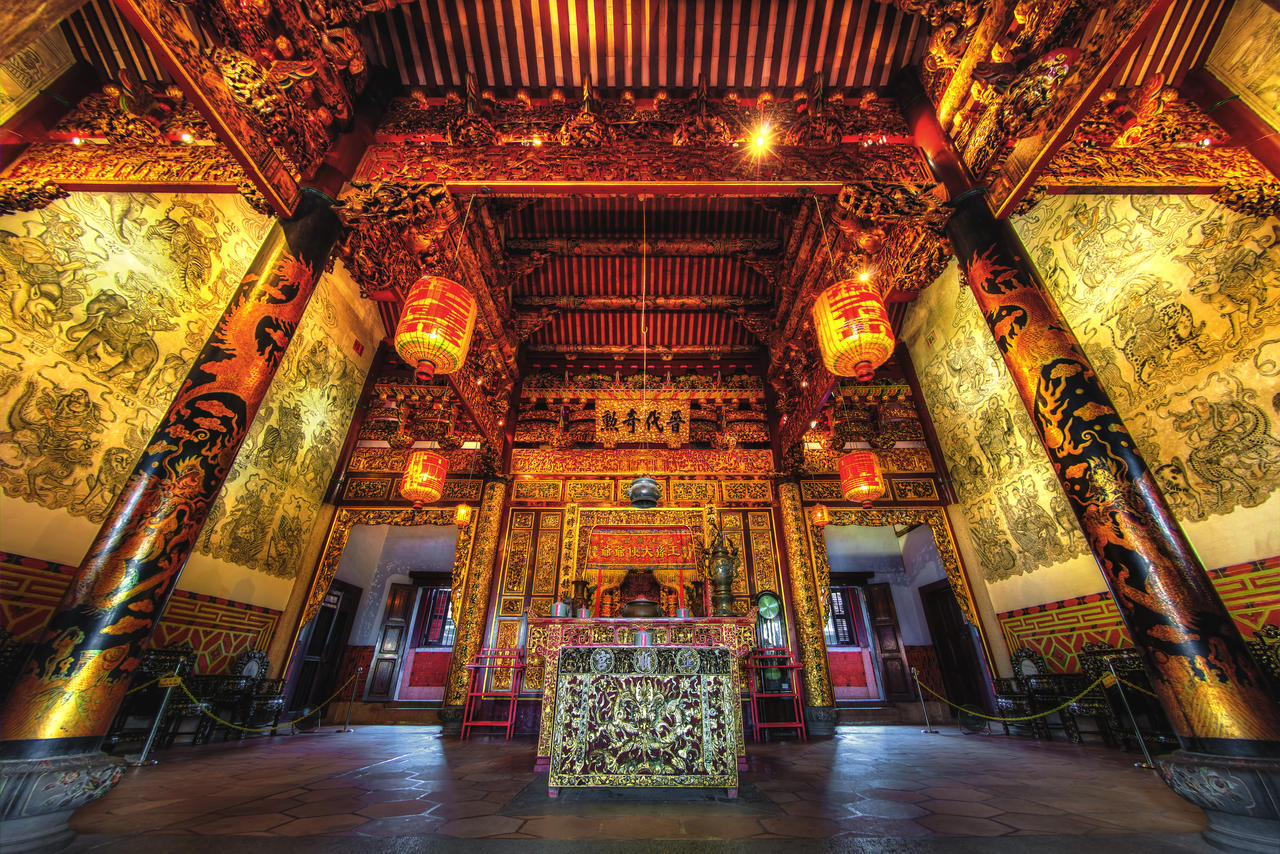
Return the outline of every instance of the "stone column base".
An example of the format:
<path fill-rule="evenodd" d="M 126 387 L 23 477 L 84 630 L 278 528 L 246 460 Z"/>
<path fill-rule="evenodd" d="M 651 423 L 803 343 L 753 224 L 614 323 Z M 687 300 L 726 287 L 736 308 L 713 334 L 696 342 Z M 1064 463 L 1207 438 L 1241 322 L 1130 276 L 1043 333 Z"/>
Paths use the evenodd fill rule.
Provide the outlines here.
<path fill-rule="evenodd" d="M 120 758 L 97 752 L 38 760 L 0 760 L 0 854 L 33 854 L 62 850 L 75 835 L 67 823 L 75 809 L 100 797 L 114 787 L 123 774 L 125 762 Z"/>
<path fill-rule="evenodd" d="M 805 705 L 804 714 L 807 734 L 812 737 L 829 737 L 834 736 L 837 713 L 834 706 L 811 706 Z"/>
<path fill-rule="evenodd" d="M 438 713 L 442 728 L 442 734 L 455 735 L 459 735 L 461 731 L 462 720 L 464 709 L 462 706 L 457 706 L 445 705 L 440 708 Z"/>
<path fill-rule="evenodd" d="M 1156 758 L 1155 762 L 1164 781 L 1180 796 L 1205 810 L 1211 826 L 1202 835 L 1212 846 L 1226 851 L 1274 854 L 1280 835 L 1280 759 L 1238 758 L 1183 751 Z"/>

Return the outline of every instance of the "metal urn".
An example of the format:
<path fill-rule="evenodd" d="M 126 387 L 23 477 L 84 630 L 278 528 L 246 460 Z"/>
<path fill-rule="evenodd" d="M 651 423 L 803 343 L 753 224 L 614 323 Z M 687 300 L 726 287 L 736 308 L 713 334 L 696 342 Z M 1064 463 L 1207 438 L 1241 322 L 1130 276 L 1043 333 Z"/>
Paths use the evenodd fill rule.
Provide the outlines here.
<path fill-rule="evenodd" d="M 712 587 L 712 616 L 733 616 L 732 607 L 734 596 L 731 588 L 741 562 L 736 545 L 726 542 L 721 527 L 712 521 L 713 536 L 708 548 L 706 560 L 706 573 Z"/>
<path fill-rule="evenodd" d="M 651 509 L 656 506 L 661 498 L 661 490 L 655 479 L 646 475 L 642 475 L 635 478 L 626 493 L 633 507 L 639 509 Z"/>

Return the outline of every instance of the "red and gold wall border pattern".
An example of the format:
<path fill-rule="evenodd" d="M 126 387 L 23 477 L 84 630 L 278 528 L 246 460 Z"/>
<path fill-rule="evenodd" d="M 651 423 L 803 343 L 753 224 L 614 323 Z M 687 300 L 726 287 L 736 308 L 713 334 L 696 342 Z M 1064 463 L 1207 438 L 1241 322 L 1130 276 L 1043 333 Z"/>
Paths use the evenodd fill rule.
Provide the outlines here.
<path fill-rule="evenodd" d="M 1062 672 L 1079 672 L 1078 656 L 1086 642 L 1101 642 L 1116 646 L 1132 646 L 1132 641 L 1121 620 L 1119 611 L 1106 591 L 1006 612 L 998 614 L 1000 626 L 1010 650 L 1027 647 L 1041 653 L 1052 669 Z M 1280 555 L 1264 559 L 1213 570 L 1208 574 L 1240 630 L 1247 638 L 1264 625 L 1280 625 Z"/>
<path fill-rule="evenodd" d="M 277 610 L 178 589 L 169 600 L 150 642 L 151 648 L 189 641 L 197 656 L 196 673 L 215 674 L 226 671 L 239 653 L 251 649 L 266 650 L 282 614 Z M 0 552 L 0 616 L 15 640 L 21 642 L 38 635 L 64 594 L 76 567 Z"/>

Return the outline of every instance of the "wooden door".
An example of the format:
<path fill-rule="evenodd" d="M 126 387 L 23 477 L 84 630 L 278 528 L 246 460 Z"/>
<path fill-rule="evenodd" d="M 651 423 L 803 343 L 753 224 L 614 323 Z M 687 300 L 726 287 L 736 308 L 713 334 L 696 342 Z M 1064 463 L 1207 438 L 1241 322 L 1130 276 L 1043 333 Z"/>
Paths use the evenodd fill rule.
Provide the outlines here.
<path fill-rule="evenodd" d="M 337 679 L 349 638 L 350 630 L 361 594 L 362 589 L 335 579 L 315 617 L 301 631 L 295 648 L 288 692 L 290 698 L 288 706 L 291 711 L 311 707 L 329 697 L 337 687 Z"/>
<path fill-rule="evenodd" d="M 958 704 L 971 704 L 988 711 L 985 669 L 981 660 L 974 630 L 964 618 L 948 581 L 943 580 L 921 587 L 920 594 L 926 620 L 938 658 L 945 694 Z"/>
<path fill-rule="evenodd" d="M 881 669 L 885 698 L 894 701 L 915 699 L 910 672 L 902 642 L 890 586 L 886 583 L 867 584 L 864 588 L 870 626 L 870 633 L 878 653 Z"/>
<path fill-rule="evenodd" d="M 372 661 L 365 694 L 366 700 L 385 700 L 394 699 L 403 653 L 409 643 L 410 624 L 416 601 L 417 587 L 407 584 L 390 584 L 382 628 Z"/>

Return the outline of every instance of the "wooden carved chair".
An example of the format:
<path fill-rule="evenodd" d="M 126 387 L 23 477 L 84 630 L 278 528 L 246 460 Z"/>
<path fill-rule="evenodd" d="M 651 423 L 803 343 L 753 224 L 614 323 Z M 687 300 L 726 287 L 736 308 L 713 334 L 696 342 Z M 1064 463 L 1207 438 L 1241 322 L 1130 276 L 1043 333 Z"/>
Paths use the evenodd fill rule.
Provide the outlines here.
<path fill-rule="evenodd" d="M 1255 659 L 1272 678 L 1274 690 L 1280 688 L 1280 626 L 1272 625 L 1265 625 L 1254 632 L 1254 639 L 1246 640 L 1246 646 Z"/>
<path fill-rule="evenodd" d="M 166 689 L 157 683 L 126 695 L 105 740 L 108 746 L 129 741 L 140 741 L 146 737 L 156 716 L 161 713 L 161 706 Z M 196 655 L 189 641 L 145 651 L 131 683 L 131 688 L 145 685 L 158 677 L 173 673 L 184 679 L 189 679 L 195 664 Z M 159 729 L 159 746 L 171 746 L 184 719 L 199 716 L 199 710 L 191 708 L 190 700 L 179 687 L 170 694 Z"/>
<path fill-rule="evenodd" d="M 1095 731 L 1108 747 L 1117 747 L 1124 740 L 1125 730 L 1115 707 L 1109 698 L 1107 688 L 1100 684 L 1067 707 L 1066 712 L 1073 720 L 1077 743 L 1080 739 L 1079 719 L 1092 719 L 1098 727 Z M 1092 684 L 1101 676 L 1109 672 L 1106 655 L 1115 653 L 1114 647 L 1100 642 L 1085 642 L 1079 658 L 1085 684 Z"/>
<path fill-rule="evenodd" d="M 1023 647 L 1013 652 L 1011 659 L 1015 675 L 1011 678 L 998 678 L 994 680 L 996 711 L 1002 717 L 1024 717 L 1036 714 L 1038 710 L 1031 689 L 1029 679 L 1034 676 L 1047 673 L 1048 669 L 1043 657 L 1036 651 Z M 1033 738 L 1047 740 L 1051 738 L 1049 728 L 1044 719 L 1038 717 L 1025 722 L 1016 722 L 1011 725 L 1019 731 L 1029 731 Z M 1010 722 L 1001 721 L 1006 735 L 1010 734 Z"/>

